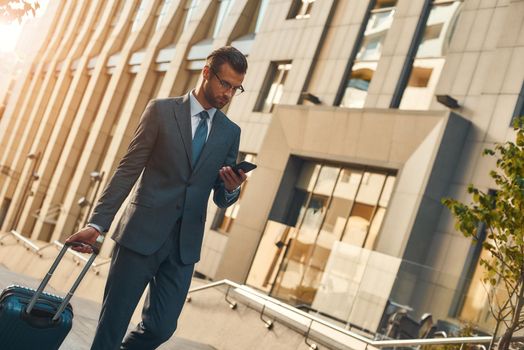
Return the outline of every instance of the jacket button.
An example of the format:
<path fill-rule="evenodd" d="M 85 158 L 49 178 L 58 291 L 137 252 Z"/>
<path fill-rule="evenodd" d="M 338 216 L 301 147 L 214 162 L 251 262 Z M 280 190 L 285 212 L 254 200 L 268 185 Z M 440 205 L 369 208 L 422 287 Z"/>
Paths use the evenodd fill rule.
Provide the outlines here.
<path fill-rule="evenodd" d="M 177 204 L 176 207 L 176 209 L 181 209 L 181 205 L 179 204 Z"/>

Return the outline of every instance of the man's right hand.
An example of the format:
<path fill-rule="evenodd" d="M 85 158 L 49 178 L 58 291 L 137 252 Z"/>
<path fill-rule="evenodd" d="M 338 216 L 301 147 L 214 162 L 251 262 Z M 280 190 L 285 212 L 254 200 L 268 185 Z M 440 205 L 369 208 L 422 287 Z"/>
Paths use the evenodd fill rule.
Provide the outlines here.
<path fill-rule="evenodd" d="M 94 227 L 87 226 L 74 234 L 67 238 L 66 243 L 70 242 L 74 242 L 87 243 L 95 246 L 97 238 L 101 234 Z M 92 253 L 93 251 L 91 247 L 87 245 L 81 246 L 73 246 L 72 249 L 79 252 L 84 253 Z"/>

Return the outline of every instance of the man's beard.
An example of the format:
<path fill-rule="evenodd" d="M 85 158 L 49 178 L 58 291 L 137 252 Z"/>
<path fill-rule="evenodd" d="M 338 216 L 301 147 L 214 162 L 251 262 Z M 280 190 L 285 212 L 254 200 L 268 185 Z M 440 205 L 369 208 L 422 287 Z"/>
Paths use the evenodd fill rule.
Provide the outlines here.
<path fill-rule="evenodd" d="M 220 109 L 222 108 L 229 103 L 229 99 L 225 102 L 221 101 L 218 99 L 216 99 L 208 89 L 209 88 L 204 88 L 204 94 L 207 100 L 213 108 Z"/>

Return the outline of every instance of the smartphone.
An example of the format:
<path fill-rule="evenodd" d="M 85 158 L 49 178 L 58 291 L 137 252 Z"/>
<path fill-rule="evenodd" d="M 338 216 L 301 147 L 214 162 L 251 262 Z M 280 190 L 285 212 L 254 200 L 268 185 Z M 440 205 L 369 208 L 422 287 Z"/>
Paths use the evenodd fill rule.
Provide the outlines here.
<path fill-rule="evenodd" d="M 233 171 L 238 174 L 238 170 L 240 169 L 243 170 L 244 173 L 246 173 L 253 170 L 257 167 L 255 164 L 245 161 L 243 161 L 233 166 L 232 167 Z"/>

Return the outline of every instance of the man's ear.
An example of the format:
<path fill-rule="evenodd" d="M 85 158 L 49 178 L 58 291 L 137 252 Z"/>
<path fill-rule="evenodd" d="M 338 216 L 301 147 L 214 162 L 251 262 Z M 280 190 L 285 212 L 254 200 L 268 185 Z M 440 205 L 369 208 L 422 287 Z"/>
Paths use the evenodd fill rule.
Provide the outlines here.
<path fill-rule="evenodd" d="M 202 71 L 202 73 L 204 80 L 209 80 L 210 76 L 210 70 L 209 66 L 205 65 Z"/>

